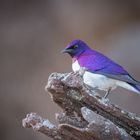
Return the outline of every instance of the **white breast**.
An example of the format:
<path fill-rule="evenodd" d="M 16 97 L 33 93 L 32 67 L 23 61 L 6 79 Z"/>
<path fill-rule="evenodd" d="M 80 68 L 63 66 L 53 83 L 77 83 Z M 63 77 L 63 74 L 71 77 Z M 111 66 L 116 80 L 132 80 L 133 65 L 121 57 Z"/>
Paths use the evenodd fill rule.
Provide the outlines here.
<path fill-rule="evenodd" d="M 75 72 L 80 70 L 80 66 L 77 60 L 72 64 L 72 68 L 74 72 Z"/>

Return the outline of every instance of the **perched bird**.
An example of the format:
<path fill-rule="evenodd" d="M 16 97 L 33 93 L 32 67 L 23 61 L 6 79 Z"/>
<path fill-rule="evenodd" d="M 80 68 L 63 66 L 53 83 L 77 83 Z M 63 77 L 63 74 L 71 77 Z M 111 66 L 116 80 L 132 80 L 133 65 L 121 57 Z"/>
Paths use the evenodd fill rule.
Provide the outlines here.
<path fill-rule="evenodd" d="M 76 72 L 80 70 L 81 68 L 85 69 L 83 76 L 84 83 L 94 88 L 105 91 L 106 93 L 104 97 L 106 98 L 110 92 L 111 91 L 115 89 L 115 88 L 119 86 L 135 92 L 140 94 L 140 88 L 137 86 L 140 86 L 140 82 L 136 81 L 124 68 L 113 61 L 104 55 L 90 48 L 86 43 L 81 40 L 75 40 L 68 44 L 68 46 L 61 52 L 66 53 L 68 53 L 72 58 L 73 63 L 72 64 L 72 68 L 74 72 Z"/>

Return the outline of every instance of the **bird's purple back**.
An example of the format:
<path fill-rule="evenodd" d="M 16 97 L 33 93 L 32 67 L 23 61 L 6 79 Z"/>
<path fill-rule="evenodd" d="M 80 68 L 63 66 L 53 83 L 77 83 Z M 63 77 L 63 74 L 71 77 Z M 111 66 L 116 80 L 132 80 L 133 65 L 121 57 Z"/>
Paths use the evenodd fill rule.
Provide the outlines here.
<path fill-rule="evenodd" d="M 87 50 L 79 56 L 76 56 L 72 59 L 77 60 L 78 60 L 78 61 L 80 65 L 80 66 L 88 68 L 89 71 L 93 72 L 98 71 L 111 74 L 128 74 L 126 70 L 122 69 L 124 68 L 122 67 L 116 63 L 112 61 L 112 60 L 100 53 L 94 50 L 89 49 Z"/>

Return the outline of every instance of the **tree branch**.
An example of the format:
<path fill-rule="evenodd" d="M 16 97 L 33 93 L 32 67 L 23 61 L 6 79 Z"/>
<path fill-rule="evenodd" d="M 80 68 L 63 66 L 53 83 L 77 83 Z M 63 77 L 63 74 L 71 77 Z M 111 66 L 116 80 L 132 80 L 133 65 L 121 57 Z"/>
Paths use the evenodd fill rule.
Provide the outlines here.
<path fill-rule="evenodd" d="M 63 113 L 59 114 L 56 114 L 56 118 L 60 124 L 57 126 L 54 125 L 47 120 L 43 119 L 36 114 L 32 113 L 26 117 L 23 121 L 23 127 L 31 127 L 36 130 L 41 132 L 50 137 L 57 140 L 59 139 L 70 140 L 107 140 L 111 139 L 120 140 L 129 140 L 140 139 L 140 118 L 135 115 L 135 114 L 128 112 L 113 104 L 107 99 L 106 100 L 100 97 L 100 95 L 95 92 L 92 88 L 88 87 L 84 84 L 80 74 L 70 73 L 66 74 L 54 73 L 49 76 L 48 83 L 45 89 L 49 92 L 54 102 L 58 104 L 63 110 Z"/>

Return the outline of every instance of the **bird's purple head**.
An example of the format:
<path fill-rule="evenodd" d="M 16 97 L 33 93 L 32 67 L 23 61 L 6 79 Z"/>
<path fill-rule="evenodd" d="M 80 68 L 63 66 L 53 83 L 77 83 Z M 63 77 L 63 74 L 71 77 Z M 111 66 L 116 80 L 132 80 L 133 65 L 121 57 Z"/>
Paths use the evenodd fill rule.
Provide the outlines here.
<path fill-rule="evenodd" d="M 70 54 L 71 57 L 77 57 L 81 54 L 87 50 L 89 50 L 90 49 L 86 43 L 81 40 L 75 40 L 73 41 L 67 45 L 65 49 L 61 51 L 63 52 L 61 53 L 66 53 Z"/>

